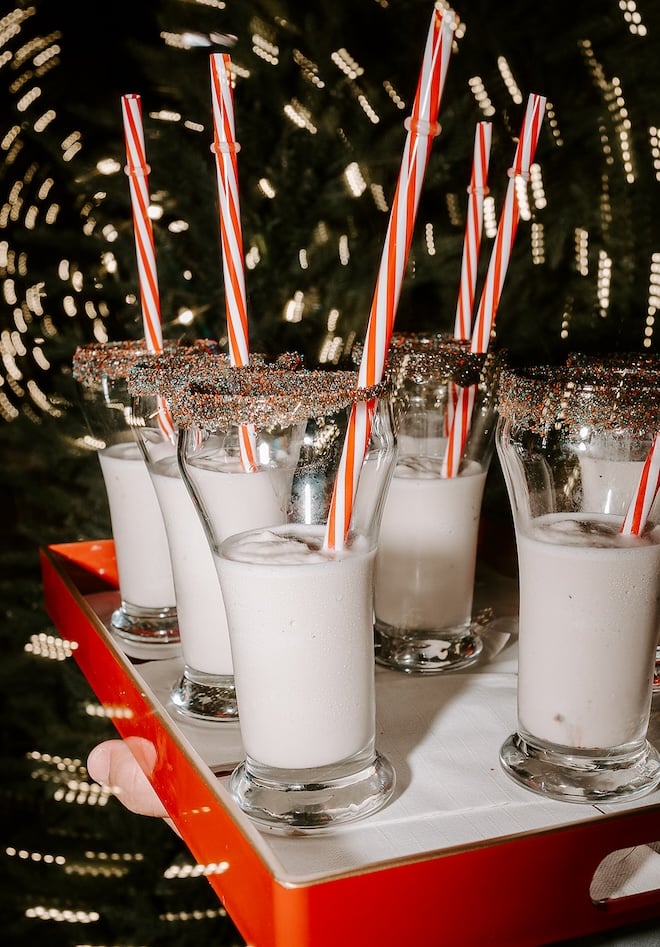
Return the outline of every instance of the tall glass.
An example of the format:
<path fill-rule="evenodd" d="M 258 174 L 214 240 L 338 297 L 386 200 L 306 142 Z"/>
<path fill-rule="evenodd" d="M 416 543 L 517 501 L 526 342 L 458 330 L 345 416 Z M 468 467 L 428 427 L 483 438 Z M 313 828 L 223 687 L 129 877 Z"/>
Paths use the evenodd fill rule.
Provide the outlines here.
<path fill-rule="evenodd" d="M 128 372 L 137 360 L 148 358 L 149 353 L 143 340 L 119 342 L 94 343 L 76 348 L 73 360 L 73 370 L 82 412 L 91 436 L 98 445 L 97 452 L 107 496 L 118 571 L 121 603 L 111 616 L 111 629 L 122 648 L 134 657 L 146 659 L 175 656 L 180 650 L 175 595 L 165 531 L 157 500 L 142 457 L 132 432 L 131 400 L 126 381 Z M 177 343 L 166 343 L 166 348 L 171 351 Z"/>
<path fill-rule="evenodd" d="M 660 602 L 660 521 L 653 515 L 640 536 L 621 533 L 625 510 L 635 494 L 634 478 L 621 478 L 618 464 L 642 462 L 660 423 L 660 391 L 634 378 L 572 366 L 552 369 L 503 370 L 496 442 L 512 507 L 518 552 L 520 597 L 519 630 L 518 729 L 501 747 L 500 758 L 505 772 L 522 785 L 556 799 L 590 803 L 636 797 L 660 786 L 660 758 L 647 739 Z M 617 495 L 616 510 L 610 500 Z"/>
<path fill-rule="evenodd" d="M 608 489 L 607 504 L 610 512 L 625 512 L 626 498 L 631 488 L 638 481 L 643 465 L 643 458 L 631 459 L 629 452 L 625 449 L 610 456 L 611 472 L 605 480 L 599 473 L 601 463 L 596 452 L 592 452 L 592 457 L 583 459 L 583 475 L 585 479 L 585 490 L 589 494 Z M 567 364 L 585 367 L 630 381 L 635 381 L 651 387 L 660 385 L 660 356 L 650 352 L 629 352 L 598 354 L 588 354 L 576 352 L 569 355 Z M 660 692 L 660 630 L 659 626 L 654 676 L 654 693 Z M 651 513 L 655 519 L 660 518 L 660 494 L 656 499 Z"/>
<path fill-rule="evenodd" d="M 171 412 L 177 389 L 192 378 L 205 372 L 215 374 L 231 370 L 226 356 L 189 350 L 160 356 L 137 364 L 128 375 L 128 388 L 133 397 L 134 432 L 144 456 L 165 525 L 177 605 L 178 622 L 184 667 L 172 684 L 170 696 L 173 705 L 182 716 L 197 722 L 222 723 L 237 721 L 238 713 L 233 677 L 233 666 L 223 599 L 212 553 L 201 521 L 195 509 L 194 502 L 180 473 L 177 458 L 178 429 Z M 170 423 L 163 424 L 163 410 L 168 412 Z"/>
<path fill-rule="evenodd" d="M 393 791 L 395 777 L 391 765 L 375 748 L 375 670 L 373 650 L 373 569 L 383 501 L 396 457 L 389 400 L 383 388 L 356 391 L 357 375 L 352 372 L 317 372 L 262 373 L 255 380 L 235 371 L 229 381 L 189 387 L 186 410 L 192 422 L 180 441 L 179 462 L 205 523 L 221 582 L 228 621 L 245 759 L 232 774 L 230 788 L 239 806 L 256 822 L 275 831 L 306 831 L 363 817 L 384 805 Z M 368 399 L 373 409 L 371 440 L 363 465 L 345 549 L 327 552 L 324 541 L 328 511 L 350 410 L 356 399 Z M 240 425 L 252 425 L 254 465 L 244 467 L 239 448 Z M 240 504 L 254 511 L 257 521 L 248 529 L 234 518 Z"/>
<path fill-rule="evenodd" d="M 375 577 L 375 623 L 376 657 L 378 663 L 403 672 L 431 674 L 455 670 L 474 664 L 483 650 L 478 622 L 473 615 L 473 598 L 481 507 L 485 483 L 494 448 L 495 409 L 500 360 L 498 356 L 471 353 L 469 344 L 444 335 L 394 334 L 386 366 L 393 380 L 395 411 L 397 415 L 399 456 L 383 512 Z M 461 405 L 466 405 L 467 421 L 464 438 L 450 437 L 453 417 L 458 425 Z M 453 470 L 444 465 L 451 441 L 459 445 Z"/>

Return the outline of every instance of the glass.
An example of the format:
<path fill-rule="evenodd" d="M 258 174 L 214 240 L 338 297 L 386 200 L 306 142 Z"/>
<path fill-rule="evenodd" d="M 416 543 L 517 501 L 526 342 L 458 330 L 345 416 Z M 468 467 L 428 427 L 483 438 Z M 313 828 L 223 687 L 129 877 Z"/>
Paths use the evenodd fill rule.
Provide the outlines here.
<path fill-rule="evenodd" d="M 205 523 L 220 578 L 228 621 L 245 759 L 232 774 L 229 787 L 239 806 L 257 823 L 279 832 L 311 830 L 364 817 L 384 805 L 393 793 L 395 778 L 391 765 L 375 748 L 375 668 L 373 648 L 373 570 L 383 499 L 391 476 L 396 451 L 389 400 L 384 389 L 356 390 L 356 372 L 310 371 L 248 374 L 236 369 L 229 378 L 212 385 L 192 385 L 182 409 L 193 421 L 180 441 L 179 462 Z M 323 549 L 327 517 L 350 409 L 356 400 L 374 399 L 370 447 L 364 459 L 345 548 L 332 553 Z M 240 454 L 240 425 L 250 425 L 254 463 L 249 469 Z M 239 510 L 250 510 L 251 523 L 236 515 Z"/>
<path fill-rule="evenodd" d="M 581 366 L 643 383 L 652 386 L 660 384 L 660 356 L 651 352 L 638 353 L 634 352 L 601 354 L 588 354 L 576 352 L 569 355 L 566 364 Z M 632 486 L 637 483 L 643 464 L 643 459 L 631 460 L 625 451 L 609 458 L 612 465 L 611 476 L 605 481 L 597 475 L 588 479 L 588 490 L 602 490 L 604 482 L 608 484 L 609 495 L 608 502 L 611 512 L 625 512 L 625 497 Z M 659 625 L 654 675 L 654 693 L 660 692 L 660 627 Z M 660 516 L 660 495 L 657 495 L 651 514 L 657 520 Z M 582 470 L 588 477 L 590 465 L 588 459 Z M 622 503 L 619 484 L 624 488 Z M 591 473 L 595 472 L 591 463 Z"/>
<path fill-rule="evenodd" d="M 78 348 L 74 354 L 73 367 L 82 413 L 93 439 L 98 445 L 97 452 L 107 496 L 119 578 L 120 606 L 112 613 L 110 629 L 123 649 L 133 657 L 145 659 L 168 658 L 181 654 L 175 594 L 166 533 L 157 499 L 143 459 L 133 433 L 131 396 L 127 384 L 127 374 L 135 363 L 151 356 L 143 341 L 91 343 Z M 164 349 L 171 351 L 180 344 L 167 342 Z"/>
<path fill-rule="evenodd" d="M 128 375 L 128 387 L 133 397 L 134 432 L 146 461 L 148 472 L 156 494 L 166 530 L 177 606 L 178 622 L 184 666 L 171 687 L 170 696 L 174 708 L 183 716 L 195 722 L 224 723 L 237 721 L 238 713 L 233 676 L 233 666 L 224 604 L 215 564 L 203 526 L 178 466 L 177 449 L 179 434 L 170 410 L 177 388 L 204 371 L 215 373 L 230 370 L 227 356 L 189 350 L 160 356 L 137 364 Z"/>
<path fill-rule="evenodd" d="M 481 616 L 473 616 L 473 598 L 481 506 L 488 469 L 494 451 L 495 407 L 500 360 L 498 356 L 470 353 L 470 344 L 444 335 L 394 334 L 386 366 L 392 378 L 398 430 L 399 456 L 383 513 L 375 576 L 375 624 L 376 658 L 379 664 L 404 672 L 429 674 L 451 671 L 473 665 L 482 653 Z M 451 423 L 464 403 L 470 420 L 465 438 L 451 438 L 459 446 L 453 470 L 445 465 L 450 440 Z"/>
<path fill-rule="evenodd" d="M 527 788 L 557 799 L 588 803 L 640 796 L 660 785 L 660 758 L 647 739 L 660 602 L 660 521 L 652 517 L 641 536 L 622 535 L 623 515 L 635 492 L 635 478 L 619 476 L 621 463 L 642 463 L 660 422 L 660 393 L 656 385 L 646 386 L 632 377 L 572 366 L 552 369 L 502 370 L 496 443 L 512 507 L 518 554 L 520 595 L 519 624 L 518 729 L 501 747 L 500 760 L 506 773 Z"/>

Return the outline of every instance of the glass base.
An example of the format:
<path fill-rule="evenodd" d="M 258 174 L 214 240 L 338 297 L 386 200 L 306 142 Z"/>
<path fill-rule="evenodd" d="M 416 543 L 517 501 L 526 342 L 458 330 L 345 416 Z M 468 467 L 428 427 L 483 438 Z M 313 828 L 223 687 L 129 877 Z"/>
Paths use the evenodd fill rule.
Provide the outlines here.
<path fill-rule="evenodd" d="M 110 629 L 126 653 L 135 658 L 147 660 L 176 657 L 181 654 L 180 638 L 176 608 L 149 609 L 131 605 L 122 600 L 121 606 L 112 613 Z"/>
<path fill-rule="evenodd" d="M 434 674 L 450 672 L 469 667 L 477 661 L 483 650 L 483 644 L 475 626 L 468 625 L 457 632 L 418 632 L 386 625 L 376 620 L 374 628 L 375 636 L 375 657 L 377 664 L 407 673 Z"/>
<path fill-rule="evenodd" d="M 532 744 L 515 732 L 505 741 L 500 751 L 500 762 L 506 774 L 519 784 L 539 794 L 561 801 L 589 803 L 625 801 L 647 794 L 660 785 L 660 757 L 654 747 L 646 740 L 641 749 L 633 753 L 597 757 L 561 752 L 557 749 L 543 748 Z"/>
<path fill-rule="evenodd" d="M 182 675 L 170 692 L 170 698 L 177 712 L 188 719 L 216 723 L 237 722 L 238 712 L 233 675 L 211 675 L 186 666 Z"/>
<path fill-rule="evenodd" d="M 297 834 L 329 829 L 335 825 L 356 821 L 374 813 L 383 807 L 392 796 L 395 785 L 395 772 L 388 760 L 377 751 L 369 762 L 356 771 L 337 776 L 338 767 L 326 767 L 307 770 L 281 770 L 254 765 L 249 759 L 238 765 L 230 777 L 230 789 L 238 805 L 253 821 L 277 834 Z"/>

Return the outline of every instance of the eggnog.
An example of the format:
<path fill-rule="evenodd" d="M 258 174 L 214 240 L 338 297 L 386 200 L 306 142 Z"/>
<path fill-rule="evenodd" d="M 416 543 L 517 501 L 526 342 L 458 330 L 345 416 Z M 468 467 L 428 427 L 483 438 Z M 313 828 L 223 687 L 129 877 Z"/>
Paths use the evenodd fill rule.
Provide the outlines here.
<path fill-rule="evenodd" d="M 520 607 L 518 709 L 520 734 L 536 741 L 583 750 L 602 750 L 637 743 L 645 739 L 651 698 L 652 677 L 660 608 L 660 526 L 640 537 L 620 536 L 621 517 L 557 512 L 539 517 L 517 535 L 520 573 Z"/>
<path fill-rule="evenodd" d="M 191 668 L 209 674 L 232 675 L 233 667 L 225 609 L 214 558 L 208 536 L 179 470 L 175 456 L 152 463 L 151 474 L 163 515 L 169 540 L 177 602 L 182 649 L 185 663 Z M 207 511 L 212 519 L 218 542 L 233 533 L 252 528 L 257 524 L 275 525 L 285 522 L 285 493 L 291 476 L 285 471 L 272 471 L 267 469 L 249 473 L 243 471 L 238 460 L 228 461 L 225 455 L 217 454 L 215 462 L 211 454 L 204 458 L 205 467 L 196 467 L 192 474 L 209 500 Z M 221 469 L 214 469 L 214 463 L 221 461 Z"/>
<path fill-rule="evenodd" d="M 285 466 L 265 466 L 253 471 L 245 471 L 238 456 L 229 456 L 220 448 L 210 447 L 195 455 L 189 455 L 185 464 L 184 479 L 188 478 L 193 486 L 202 514 L 209 526 L 207 534 L 215 553 L 221 543 L 231 535 L 260 527 L 280 525 L 286 522 L 291 487 L 295 465 L 295 459 Z"/>
<path fill-rule="evenodd" d="M 169 545 L 176 597 L 182 653 L 185 665 L 207 674 L 229 676 L 233 674 L 233 668 L 225 610 L 215 564 L 207 536 L 184 482 L 180 476 L 176 459 L 173 455 L 152 465 L 150 472 L 165 524 Z"/>
<path fill-rule="evenodd" d="M 108 500 L 117 564 L 121 601 L 142 609 L 175 609 L 176 602 L 167 536 L 158 501 L 143 457 L 136 442 L 126 440 L 98 452 Z"/>
<path fill-rule="evenodd" d="M 296 770 L 328 766 L 373 748 L 375 725 L 375 689 L 371 594 L 375 551 L 362 540 L 338 553 L 328 554 L 322 550 L 324 527 L 290 525 L 271 529 L 261 529 L 230 537 L 220 548 L 216 557 L 231 634 L 236 692 L 240 711 L 242 738 L 248 758 L 264 766 Z"/>
<path fill-rule="evenodd" d="M 442 460 L 432 457 L 400 456 L 384 506 L 375 574 L 375 610 L 377 627 L 434 632 L 466 628 L 471 622 L 479 520 L 486 472 L 477 462 L 468 463 L 457 477 L 447 478 L 441 476 Z"/>

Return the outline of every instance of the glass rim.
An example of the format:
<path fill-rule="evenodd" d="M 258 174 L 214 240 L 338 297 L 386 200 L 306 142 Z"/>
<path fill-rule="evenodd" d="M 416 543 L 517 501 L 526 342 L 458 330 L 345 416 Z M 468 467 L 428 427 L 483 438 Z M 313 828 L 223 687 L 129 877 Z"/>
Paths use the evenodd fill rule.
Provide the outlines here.
<path fill-rule="evenodd" d="M 627 429 L 646 434 L 660 429 L 660 389 L 655 372 L 618 370 L 611 367 L 562 363 L 561 365 L 545 365 L 518 367 L 506 366 L 502 368 L 496 408 L 501 419 L 527 426 L 539 432 L 582 424 L 612 430 Z"/>
<path fill-rule="evenodd" d="M 230 357 L 226 352 L 206 350 L 202 349 L 174 350 L 151 358 L 139 360 L 132 365 L 127 376 L 127 382 L 129 393 L 135 396 L 154 396 L 170 397 L 179 389 L 192 381 L 207 379 L 211 382 L 225 373 L 237 370 L 238 366 L 232 364 Z M 287 352 L 272 358 L 262 353 L 250 353 L 248 365 L 242 367 L 256 370 L 268 367 L 295 370 L 302 368 L 302 356 L 294 352 Z"/>
<path fill-rule="evenodd" d="M 465 387 L 482 382 L 507 361 L 506 350 L 489 349 L 485 352 L 472 352 L 470 340 L 458 339 L 448 333 L 393 333 L 385 369 L 396 385 L 409 381 L 416 384 L 425 384 L 437 379 L 441 381 L 451 381 L 457 385 Z"/>
<path fill-rule="evenodd" d="M 170 406 L 175 424 L 181 428 L 200 427 L 210 431 L 227 428 L 232 425 L 253 425 L 259 428 L 288 427 L 308 420 L 334 414 L 355 404 L 377 400 L 387 396 L 391 389 L 387 382 L 359 388 L 357 371 L 334 369 L 282 369 L 267 365 L 259 367 L 239 367 L 211 378 L 199 378 L 190 380 L 173 393 Z"/>
<path fill-rule="evenodd" d="M 91 387 L 102 382 L 105 377 L 114 380 L 126 380 L 130 370 L 137 362 L 161 357 L 162 353 L 150 352 L 144 339 L 89 343 L 76 348 L 72 362 L 74 379 L 85 387 Z M 175 353 L 193 352 L 210 354 L 217 351 L 218 347 L 216 341 L 205 339 L 163 340 L 163 353 L 169 355 Z"/>

